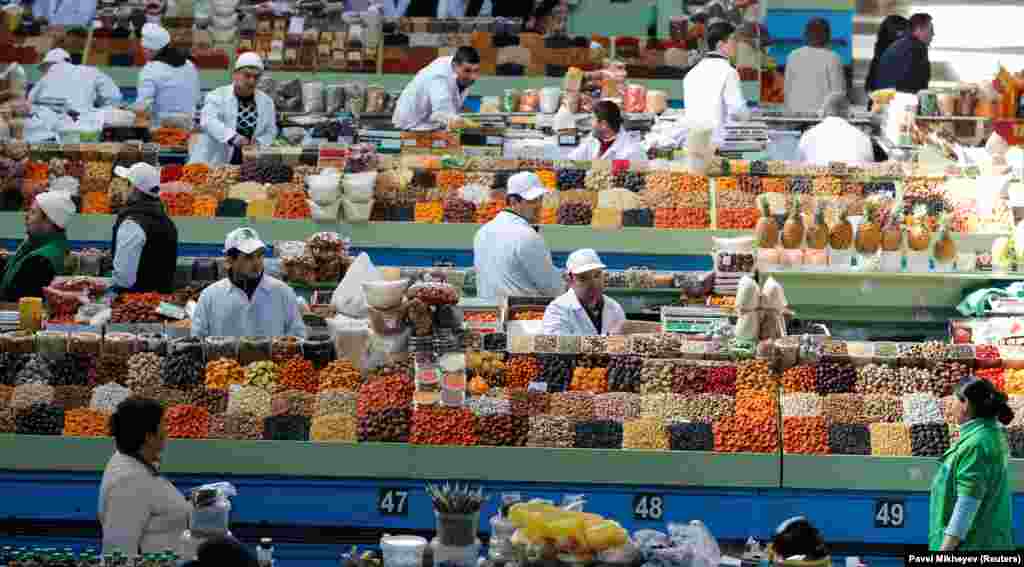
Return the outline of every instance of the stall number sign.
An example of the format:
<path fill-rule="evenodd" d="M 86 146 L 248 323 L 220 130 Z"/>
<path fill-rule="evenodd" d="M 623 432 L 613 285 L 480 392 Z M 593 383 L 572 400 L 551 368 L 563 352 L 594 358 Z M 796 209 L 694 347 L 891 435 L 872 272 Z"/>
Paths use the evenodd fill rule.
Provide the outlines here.
<path fill-rule="evenodd" d="M 905 503 L 901 500 L 876 500 L 874 510 L 874 524 L 876 528 L 900 528 L 904 527 L 905 521 Z"/>
<path fill-rule="evenodd" d="M 377 506 L 378 511 L 381 515 L 388 516 L 399 516 L 404 517 L 408 516 L 408 503 L 409 491 L 395 488 L 381 488 L 378 493 Z"/>
<path fill-rule="evenodd" d="M 659 521 L 663 519 L 665 514 L 665 503 L 662 495 L 641 493 L 634 496 L 633 503 L 633 513 L 634 519 L 644 521 Z"/>

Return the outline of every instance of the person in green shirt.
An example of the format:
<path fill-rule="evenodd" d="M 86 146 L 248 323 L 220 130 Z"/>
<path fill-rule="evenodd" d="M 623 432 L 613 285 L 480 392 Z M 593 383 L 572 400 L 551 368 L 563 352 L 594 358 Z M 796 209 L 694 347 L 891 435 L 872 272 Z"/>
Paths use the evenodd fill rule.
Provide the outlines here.
<path fill-rule="evenodd" d="M 64 228 L 77 209 L 70 196 L 66 192 L 53 191 L 39 194 L 25 216 L 27 238 L 7 261 L 0 282 L 0 301 L 14 302 L 24 297 L 42 297 L 42 291 L 54 277 L 63 273 L 66 253 L 70 249 Z"/>
<path fill-rule="evenodd" d="M 929 548 L 934 551 L 1010 551 L 1014 550 L 1012 500 L 1008 471 L 1009 448 L 1005 428 L 1013 419 L 1014 413 L 1007 403 L 1007 395 L 997 390 L 989 381 L 969 376 L 961 381 L 955 392 L 959 405 L 960 438 L 943 456 L 941 465 L 931 485 L 929 527 Z"/>

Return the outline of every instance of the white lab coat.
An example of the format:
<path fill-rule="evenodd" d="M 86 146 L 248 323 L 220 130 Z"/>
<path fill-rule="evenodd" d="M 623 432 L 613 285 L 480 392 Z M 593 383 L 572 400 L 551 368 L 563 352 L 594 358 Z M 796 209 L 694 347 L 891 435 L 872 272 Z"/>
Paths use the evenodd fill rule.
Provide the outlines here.
<path fill-rule="evenodd" d="M 477 297 L 494 300 L 500 297 L 519 296 L 556 296 L 564 289 L 562 277 L 554 267 L 549 250 L 541 235 L 534 230 L 524 218 L 504 210 L 492 220 L 479 229 L 474 239 L 474 265 L 477 276 Z"/>
<path fill-rule="evenodd" d="M 626 318 L 624 311 L 619 303 L 607 296 L 603 296 L 602 323 L 602 329 L 596 329 L 588 314 L 576 295 L 574 290 L 570 289 L 550 303 L 546 308 L 542 324 L 544 335 L 573 336 L 589 336 L 598 335 L 621 334 Z"/>
<path fill-rule="evenodd" d="M 463 107 L 468 89 L 460 92 L 452 63 L 453 57 L 448 56 L 439 58 L 417 73 L 413 80 L 409 82 L 399 97 L 393 117 L 394 127 L 404 130 L 430 128 L 439 123 L 444 123 L 449 118 L 458 114 Z"/>
<path fill-rule="evenodd" d="M 120 90 L 109 76 L 94 67 L 75 65 L 71 63 L 59 63 L 51 66 L 47 72 L 31 89 L 28 96 L 29 103 L 33 103 L 45 98 L 66 100 L 67 108 L 83 114 L 99 108 L 120 104 L 122 97 Z"/>
<path fill-rule="evenodd" d="M 72 26 L 91 27 L 97 11 L 97 0 L 37 0 L 33 6 L 33 13 L 35 17 L 46 17 L 50 26 L 63 26 L 68 27 Z"/>
<path fill-rule="evenodd" d="M 713 140 L 720 143 L 723 139 L 724 127 L 732 118 L 744 120 L 749 116 L 749 110 L 741 89 L 741 85 L 738 73 L 728 60 L 719 56 L 705 56 L 698 64 L 689 71 L 684 79 L 684 104 L 686 116 L 689 121 L 695 120 L 710 123 L 716 128 Z"/>
<path fill-rule="evenodd" d="M 647 159 L 647 155 L 640 142 L 629 133 L 624 130 L 620 130 L 614 142 L 604 154 L 599 155 L 600 149 L 600 141 L 591 134 L 583 139 L 578 147 L 571 151 L 568 159 L 576 161 L 611 160 L 620 160 L 641 161 Z"/>
<path fill-rule="evenodd" d="M 220 165 L 229 163 L 232 156 L 233 148 L 228 142 L 238 133 L 234 130 L 237 123 L 238 104 L 233 85 L 226 85 L 207 94 L 201 113 L 201 132 L 198 140 L 192 147 L 188 163 L 205 163 L 209 165 Z M 254 95 L 259 115 L 258 123 L 252 139 L 257 146 L 268 146 L 272 144 L 277 135 L 276 111 L 273 99 L 258 89 Z"/>
<path fill-rule="evenodd" d="M 787 59 L 785 73 L 785 106 L 789 113 L 815 114 L 820 112 L 827 97 L 834 93 L 846 94 L 846 87 L 842 64 L 838 55 L 830 49 L 806 46 L 793 51 Z"/>
<path fill-rule="evenodd" d="M 834 117 L 828 117 L 816 126 L 805 132 L 800 141 L 798 151 L 800 161 L 818 165 L 827 165 L 832 162 L 857 163 L 869 163 L 874 161 L 874 153 L 871 139 L 863 132 L 842 118 Z"/>
<path fill-rule="evenodd" d="M 137 100 L 141 102 L 151 98 L 153 102 L 151 109 L 154 126 L 159 126 L 161 115 L 180 113 L 194 114 L 201 95 L 200 81 L 198 71 L 192 62 L 188 61 L 180 67 L 173 67 L 161 61 L 151 61 L 145 65 L 139 75 Z"/>

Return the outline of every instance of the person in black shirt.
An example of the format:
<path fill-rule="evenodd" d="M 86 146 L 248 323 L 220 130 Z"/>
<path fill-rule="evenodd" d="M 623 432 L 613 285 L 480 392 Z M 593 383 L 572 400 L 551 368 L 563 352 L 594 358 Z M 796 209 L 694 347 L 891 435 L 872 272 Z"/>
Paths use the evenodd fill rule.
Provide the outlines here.
<path fill-rule="evenodd" d="M 119 211 L 113 230 L 112 250 L 114 291 L 148 292 L 171 293 L 177 264 L 178 232 L 159 197 L 160 187 L 160 171 L 149 163 L 137 163 L 129 168 L 118 166 L 114 171 L 117 176 L 128 180 L 134 188 L 125 206 Z"/>
<path fill-rule="evenodd" d="M 928 50 L 934 35 L 932 19 L 928 14 L 916 14 L 910 18 L 910 33 L 902 37 L 890 46 L 883 55 L 879 65 L 876 89 L 890 88 L 903 93 L 917 94 L 919 91 L 927 89 L 930 82 L 931 74 Z"/>
<path fill-rule="evenodd" d="M 870 64 L 865 84 L 865 91 L 868 95 L 875 90 L 877 90 L 878 74 L 878 70 L 881 59 L 886 50 L 906 32 L 909 26 L 909 20 L 902 16 L 896 15 L 890 15 L 883 20 L 878 32 L 874 49 L 874 56 Z"/>
<path fill-rule="evenodd" d="M 559 0 L 513 0 L 492 0 L 492 16 L 497 17 L 522 19 L 528 31 L 537 28 L 537 19 L 549 15 L 554 8 L 558 4 Z M 469 0 L 465 12 L 465 17 L 477 17 L 483 5 L 484 0 Z"/>

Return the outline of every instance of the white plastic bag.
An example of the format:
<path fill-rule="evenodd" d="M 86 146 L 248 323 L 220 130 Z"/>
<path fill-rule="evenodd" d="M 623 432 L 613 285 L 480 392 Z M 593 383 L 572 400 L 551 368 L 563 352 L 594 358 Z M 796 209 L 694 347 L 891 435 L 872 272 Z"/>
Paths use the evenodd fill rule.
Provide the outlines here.
<path fill-rule="evenodd" d="M 364 319 L 368 318 L 368 307 L 362 287 L 363 282 L 380 280 L 384 278 L 379 270 L 375 267 L 366 253 L 361 253 L 349 268 L 346 274 L 332 295 L 331 303 L 339 313 L 353 318 Z"/>
<path fill-rule="evenodd" d="M 655 551 L 654 556 L 671 563 L 696 567 L 718 567 L 721 560 L 721 552 L 717 542 L 705 525 L 699 521 L 692 521 L 687 524 L 669 524 L 668 529 L 671 548 Z M 677 561 L 682 557 L 689 557 L 688 561 Z"/>
<path fill-rule="evenodd" d="M 229 498 L 237 495 L 237 491 L 233 485 L 227 482 L 219 482 L 198 487 L 192 491 L 191 498 L 193 509 L 190 516 L 189 527 L 191 532 L 206 535 L 222 535 L 227 532 L 231 507 Z"/>
<path fill-rule="evenodd" d="M 747 341 L 757 341 L 759 336 L 760 322 L 760 316 L 759 309 L 761 301 L 761 290 L 755 280 L 748 276 L 744 276 L 740 281 L 736 297 L 736 308 L 739 314 L 735 334 L 736 338 Z"/>
<path fill-rule="evenodd" d="M 374 195 L 377 174 L 376 170 L 367 172 L 359 173 L 345 175 L 342 180 L 342 185 L 345 197 L 350 201 L 359 203 L 363 203 L 371 201 Z"/>

